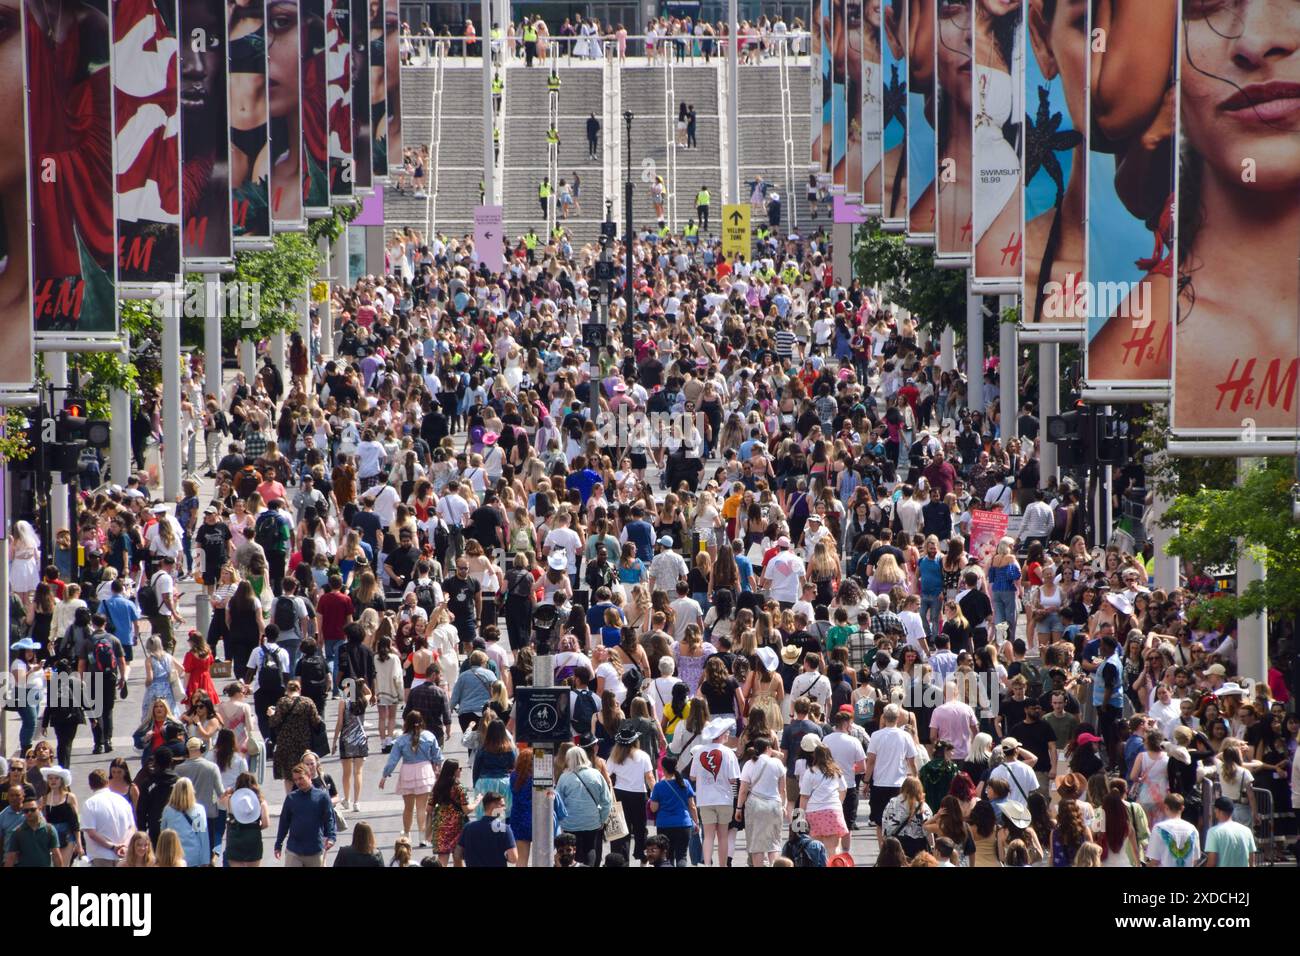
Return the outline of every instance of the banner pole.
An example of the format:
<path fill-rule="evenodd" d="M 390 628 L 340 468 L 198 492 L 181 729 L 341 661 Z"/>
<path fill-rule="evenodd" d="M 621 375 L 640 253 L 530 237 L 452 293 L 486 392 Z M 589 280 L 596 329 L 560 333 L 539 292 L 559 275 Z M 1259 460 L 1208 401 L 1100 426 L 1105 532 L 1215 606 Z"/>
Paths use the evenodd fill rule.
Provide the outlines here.
<path fill-rule="evenodd" d="M 180 431 L 181 392 L 180 381 L 180 277 L 174 277 L 175 283 L 163 297 L 162 336 L 161 358 L 163 385 L 163 404 L 161 417 L 163 429 L 163 499 L 168 502 L 174 501 L 180 493 L 182 458 Z"/>
<path fill-rule="evenodd" d="M 966 360 L 967 368 L 967 404 L 970 412 L 983 411 L 983 368 L 984 348 L 983 297 L 973 291 L 970 284 L 971 270 L 967 270 Z"/>

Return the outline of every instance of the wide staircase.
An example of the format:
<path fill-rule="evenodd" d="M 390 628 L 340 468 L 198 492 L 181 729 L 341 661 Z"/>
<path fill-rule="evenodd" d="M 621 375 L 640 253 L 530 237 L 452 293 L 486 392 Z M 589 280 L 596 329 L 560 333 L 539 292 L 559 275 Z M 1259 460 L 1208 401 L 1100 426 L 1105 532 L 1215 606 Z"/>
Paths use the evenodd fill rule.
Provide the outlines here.
<path fill-rule="evenodd" d="M 549 110 L 547 85 L 548 71 L 537 67 L 506 70 L 503 136 L 504 162 L 503 183 L 504 217 L 507 234 L 514 242 L 531 227 L 545 238 L 547 220 L 538 199 L 538 188 L 544 177 L 550 175 L 546 138 Z M 556 174 L 551 180 L 556 196 L 555 222 L 567 232 L 576 246 L 596 239 L 604 215 L 601 159 L 588 159 L 586 121 L 592 112 L 600 119 L 603 86 L 601 69 L 589 67 L 561 68 L 557 71 L 561 82 L 558 129 L 560 141 Z M 571 185 L 576 173 L 580 186 L 577 204 L 567 219 L 561 218 L 558 200 L 560 179 Z"/>
<path fill-rule="evenodd" d="M 657 217 L 650 193 L 655 177 L 663 175 L 670 195 L 664 212 L 677 235 L 695 212 L 695 195 L 705 185 L 711 195 L 711 234 L 717 235 L 723 206 L 722 155 L 723 64 L 675 66 L 671 79 L 671 104 L 665 68 L 631 64 L 611 73 L 592 65 L 560 68 L 558 167 L 551 183 L 558 193 L 560 180 L 580 179 L 579 203 L 568 220 L 557 219 L 577 245 L 595 240 L 605 212 L 602 159 L 588 160 L 585 122 L 593 111 L 602 124 L 600 156 L 609 142 L 619 144 L 610 181 L 616 184 L 614 216 L 621 221 L 622 185 L 628 153 L 625 126 L 614 129 L 603 111 L 606 75 L 617 75 L 620 110 L 633 112 L 631 153 L 635 221 L 639 228 L 653 228 Z M 436 230 L 450 236 L 471 233 L 481 177 L 483 130 L 481 72 L 478 66 L 462 67 L 454 57 L 443 68 L 442 96 L 434 98 L 436 65 L 403 68 L 403 123 L 406 144 L 437 143 L 437 170 L 428 170 L 427 187 L 436 193 L 431 201 L 385 189 L 385 217 L 389 227 L 411 226 L 424 231 L 432 216 Z M 758 178 L 779 191 L 782 201 L 782 228 L 788 230 L 796 212 L 805 220 L 803 189 L 809 133 L 809 66 L 788 65 L 788 99 L 782 95 L 781 67 L 772 61 L 761 66 L 743 66 L 739 72 L 739 142 L 728 145 L 739 154 L 742 201 L 748 200 Z M 506 69 L 501 193 L 507 234 L 515 240 L 532 226 L 542 236 L 547 223 L 536 194 L 543 177 L 549 175 L 546 135 L 549 116 L 545 69 L 514 66 Z M 696 149 L 674 146 L 676 117 L 681 103 L 696 107 Z M 788 128 L 793 145 L 789 177 L 784 136 Z"/>
<path fill-rule="evenodd" d="M 788 103 L 794 153 L 791 173 L 794 183 L 787 182 L 785 148 L 782 133 L 782 88 L 779 64 L 742 67 L 739 72 L 739 164 L 742 199 L 749 198 L 758 179 L 777 189 L 781 198 L 781 225 L 787 231 L 793 220 L 794 204 L 798 203 L 799 222 L 805 222 L 808 216 L 803 208 L 809 136 L 809 66 L 788 65 L 789 99 Z M 758 222 L 756 208 L 753 222 Z"/>

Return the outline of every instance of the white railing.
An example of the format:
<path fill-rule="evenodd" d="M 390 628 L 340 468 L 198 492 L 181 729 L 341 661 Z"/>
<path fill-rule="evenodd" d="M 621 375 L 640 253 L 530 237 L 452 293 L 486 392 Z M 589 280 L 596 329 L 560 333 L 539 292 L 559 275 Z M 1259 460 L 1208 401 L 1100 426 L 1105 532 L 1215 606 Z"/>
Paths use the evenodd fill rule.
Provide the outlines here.
<path fill-rule="evenodd" d="M 794 160 L 794 143 L 792 102 L 789 78 L 789 66 L 786 54 L 783 49 L 779 56 L 779 71 L 781 87 L 781 104 L 784 168 L 785 176 L 785 201 L 788 205 L 788 221 L 792 224 L 797 224 L 796 189 L 793 179 Z"/>
<path fill-rule="evenodd" d="M 608 55 L 615 44 L 605 42 L 606 57 L 604 63 L 604 68 L 601 120 L 602 195 L 606 203 L 610 203 L 614 220 L 621 225 L 623 204 L 619 175 L 622 120 L 620 115 L 621 109 L 621 90 L 615 56 Z"/>
<path fill-rule="evenodd" d="M 678 145 L 676 135 L 677 102 L 675 93 L 673 55 L 665 55 L 664 60 L 665 94 L 665 110 L 666 158 L 664 203 L 665 207 L 665 221 L 670 231 L 676 231 L 675 200 L 678 182 L 677 171 L 677 153 Z"/>
<path fill-rule="evenodd" d="M 547 175 L 550 183 L 550 194 L 548 198 L 545 224 L 546 232 L 545 241 L 550 242 L 554 234 L 557 218 L 558 192 L 558 144 L 549 141 L 549 129 L 555 129 L 558 136 L 559 116 L 559 93 L 547 90 L 548 110 Z"/>
<path fill-rule="evenodd" d="M 431 68 L 435 67 L 440 47 L 448 66 L 475 67 L 481 64 L 481 40 L 476 39 L 467 44 L 463 38 L 412 35 L 402 38 L 403 66 Z M 654 57 L 647 57 L 646 35 L 628 35 L 622 43 L 622 55 L 616 34 L 603 34 L 598 37 L 606 59 L 624 62 L 630 59 L 645 60 L 652 66 L 660 57 L 674 58 L 673 36 L 657 36 L 653 38 L 658 49 Z M 757 59 L 759 63 L 769 62 L 783 51 L 797 62 L 807 62 L 810 33 L 789 31 L 784 34 L 765 34 L 766 51 Z M 573 54 L 581 37 L 568 38 L 551 35 L 545 39 L 546 58 L 534 61 L 544 66 L 557 56 L 565 59 L 568 67 L 585 60 Z M 508 67 L 524 63 L 524 50 L 522 38 L 492 40 L 494 61 Z M 706 64 L 702 48 L 703 38 L 691 36 L 686 59 L 693 66 Z M 725 59 L 727 53 L 726 36 L 711 37 L 713 51 L 710 60 Z M 600 60 L 584 59 L 595 66 Z"/>
<path fill-rule="evenodd" d="M 445 56 L 437 54 L 434 72 L 434 85 L 431 100 L 430 116 L 431 120 L 430 168 L 426 172 L 426 237 L 436 235 L 436 207 L 438 192 L 440 188 L 440 155 L 443 83 L 444 78 Z"/>

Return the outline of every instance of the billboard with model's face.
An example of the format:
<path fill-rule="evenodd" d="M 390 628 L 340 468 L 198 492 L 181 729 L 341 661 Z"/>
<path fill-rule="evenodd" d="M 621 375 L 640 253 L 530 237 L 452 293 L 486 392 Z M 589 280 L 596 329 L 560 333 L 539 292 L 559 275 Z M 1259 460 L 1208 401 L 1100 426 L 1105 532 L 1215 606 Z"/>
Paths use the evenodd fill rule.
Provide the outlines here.
<path fill-rule="evenodd" d="M 371 138 L 372 127 L 370 112 L 370 73 L 371 69 L 368 14 L 369 0 L 350 0 L 350 24 L 351 46 L 350 66 L 351 116 L 353 126 L 352 143 L 354 189 L 369 191 L 372 187 Z"/>
<path fill-rule="evenodd" d="M 117 266 L 113 189 L 112 87 L 110 73 L 111 38 L 107 2 L 71 0 L 53 4 L 24 0 L 21 8 L 24 19 L 27 89 L 28 150 L 27 177 L 31 214 L 30 238 L 32 286 L 30 301 L 36 332 L 106 334 L 116 332 L 116 288 Z M 5 201 L 6 222 L 17 213 L 17 200 Z"/>
<path fill-rule="evenodd" d="M 969 265 L 973 248 L 971 197 L 973 148 L 971 121 L 973 58 L 972 4 L 979 0 L 939 0 L 935 36 L 936 199 L 935 208 L 935 252 L 937 260 L 951 262 L 954 266 Z"/>
<path fill-rule="evenodd" d="M 861 202 L 863 146 L 862 88 L 863 68 L 862 64 L 863 16 L 863 0 L 846 0 L 846 49 L 845 97 L 847 110 L 846 173 L 846 190 L 850 199 L 856 202 Z"/>
<path fill-rule="evenodd" d="M 1079 298 L 1086 286 L 1086 134 L 1087 70 L 1089 51 L 1088 0 L 1026 0 L 1025 136 L 1025 277 L 1023 323 L 1076 327 L 1085 321 L 1086 304 L 1081 310 Z"/>
<path fill-rule="evenodd" d="M 180 0 L 180 91 L 181 121 L 183 256 L 190 263 L 204 260 L 227 261 L 232 257 L 229 125 L 227 102 L 227 20 L 223 6 L 210 0 Z"/>
<path fill-rule="evenodd" d="M 1172 427 L 1179 433 L 1252 439 L 1266 434 L 1294 439 L 1300 431 L 1300 279 L 1296 273 L 1300 254 L 1300 9 L 1293 0 L 1252 0 L 1240 3 L 1183 0 L 1178 100 L 1177 270 L 1179 295 L 1174 341 Z"/>
<path fill-rule="evenodd" d="M 847 0 L 832 0 L 831 39 L 831 74 L 832 78 L 831 97 L 832 142 L 831 159 L 832 183 L 834 191 L 842 194 L 847 188 L 847 101 L 846 88 L 848 52 L 847 47 Z"/>
<path fill-rule="evenodd" d="M 1086 377 L 1093 386 L 1167 383 L 1171 368 L 1175 249 L 1174 193 L 1178 118 L 1175 103 L 1175 59 L 1178 42 L 1178 0 L 1093 0 L 1088 34 L 1107 37 L 1102 51 L 1094 43 L 1089 65 L 1089 130 L 1087 146 L 1087 324 Z"/>
<path fill-rule="evenodd" d="M 23 391 L 32 385 L 34 374 L 34 326 L 31 309 L 28 189 L 24 82 L 10 82 L 0 89 L 0 129 L 18 130 L 18 147 L 0 152 L 0 311 L 9 317 L 0 336 L 0 386 Z M 0 75 L 24 78 L 24 16 L 20 0 L 0 0 Z"/>
<path fill-rule="evenodd" d="M 237 238 L 266 240 L 271 236 L 270 189 L 272 158 L 268 101 L 268 32 L 266 0 L 226 0 L 228 42 L 228 93 L 230 160 L 229 164 L 232 199 L 232 234 Z"/>
<path fill-rule="evenodd" d="M 385 73 L 387 113 L 386 134 L 390 168 L 395 164 L 400 166 L 402 162 L 403 146 L 401 119 L 401 96 L 399 44 L 400 21 L 398 0 L 386 0 L 384 15 Z"/>
<path fill-rule="evenodd" d="M 290 230 L 304 227 L 305 222 L 303 204 L 306 182 L 306 162 L 303 153 L 303 119 L 301 90 L 300 53 L 301 45 L 299 0 L 267 0 L 266 13 L 268 106 L 270 114 L 271 170 L 270 180 L 271 218 L 275 227 Z"/>

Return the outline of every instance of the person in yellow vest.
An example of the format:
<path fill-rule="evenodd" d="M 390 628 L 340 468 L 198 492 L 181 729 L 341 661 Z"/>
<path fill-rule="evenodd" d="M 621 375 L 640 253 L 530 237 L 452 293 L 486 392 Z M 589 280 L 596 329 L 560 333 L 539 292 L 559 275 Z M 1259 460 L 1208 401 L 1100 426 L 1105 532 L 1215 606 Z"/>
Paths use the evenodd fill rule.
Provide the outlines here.
<path fill-rule="evenodd" d="M 553 70 L 548 76 L 547 83 L 547 89 L 549 93 L 559 94 L 562 80 L 558 77 L 558 73 Z"/>
<path fill-rule="evenodd" d="M 538 34 L 534 21 L 526 20 L 523 29 L 523 36 L 526 64 L 527 67 L 531 68 L 537 53 L 537 44 Z"/>
<path fill-rule="evenodd" d="M 503 35 L 498 23 L 493 22 L 490 32 L 491 52 L 492 62 L 496 65 L 500 66 L 502 51 L 502 43 Z"/>
<path fill-rule="evenodd" d="M 553 125 L 547 129 L 546 140 L 548 146 L 554 146 L 558 150 L 560 143 L 558 131 Z"/>
<path fill-rule="evenodd" d="M 699 227 L 693 219 L 688 219 L 688 223 L 683 228 L 683 236 L 684 240 L 693 246 L 698 246 L 698 241 Z"/>
<path fill-rule="evenodd" d="M 534 227 L 530 227 L 528 231 L 523 238 L 528 264 L 534 264 L 535 260 L 535 251 L 538 244 L 539 240 Z"/>
<path fill-rule="evenodd" d="M 664 219 L 660 219 L 658 222 L 658 227 L 656 231 L 656 236 L 661 240 L 667 240 L 671 233 Z"/>
<path fill-rule="evenodd" d="M 549 177 L 544 177 L 538 189 L 538 200 L 542 216 L 546 218 L 549 208 L 549 199 L 552 193 L 552 188 L 549 181 Z"/>
<path fill-rule="evenodd" d="M 500 112 L 504 88 L 504 83 L 500 72 L 495 72 L 491 84 L 491 91 L 493 102 L 495 112 Z"/>
<path fill-rule="evenodd" d="M 708 233 L 709 228 L 709 215 L 710 195 L 706 186 L 702 185 L 696 197 L 697 214 L 702 228 Z"/>
<path fill-rule="evenodd" d="M 500 159 L 500 147 L 501 143 L 500 136 L 500 126 L 494 126 L 493 133 L 494 163 L 499 163 Z"/>
<path fill-rule="evenodd" d="M 559 243 L 564 238 L 565 232 L 561 226 L 557 225 L 552 230 L 551 238 L 553 243 Z"/>

